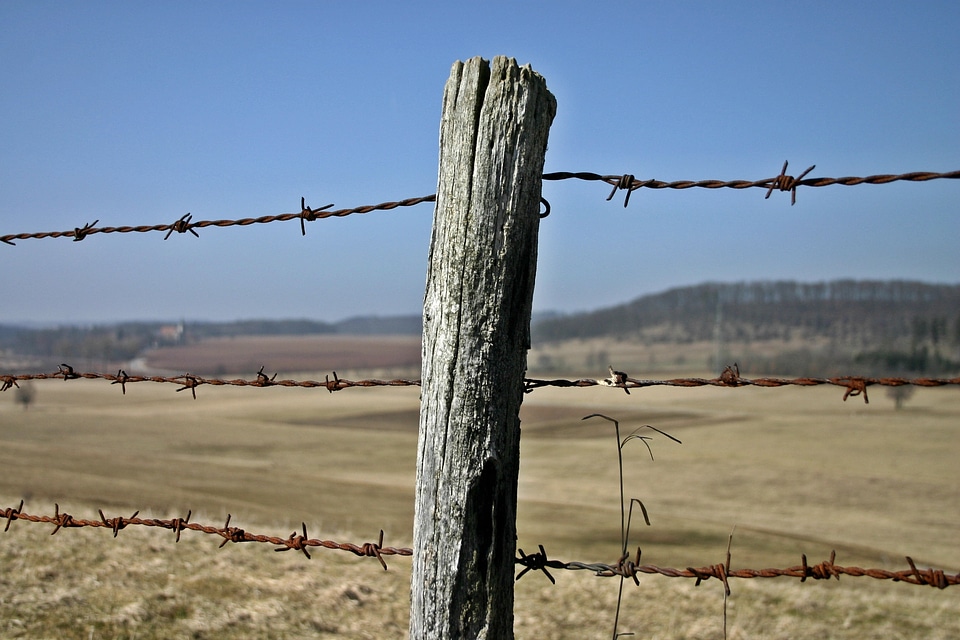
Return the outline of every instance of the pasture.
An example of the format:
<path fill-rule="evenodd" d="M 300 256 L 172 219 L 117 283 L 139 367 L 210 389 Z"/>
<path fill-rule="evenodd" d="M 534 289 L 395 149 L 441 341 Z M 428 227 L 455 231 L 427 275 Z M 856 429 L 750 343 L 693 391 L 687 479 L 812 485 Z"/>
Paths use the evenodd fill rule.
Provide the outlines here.
<path fill-rule="evenodd" d="M 920 389 L 899 412 L 880 389 L 871 388 L 869 405 L 858 397 L 842 402 L 842 388 L 788 388 L 777 389 L 653 388 L 626 394 L 617 388 L 539 389 L 526 396 L 523 404 L 518 545 L 530 554 L 542 543 L 552 559 L 615 563 L 620 551 L 620 518 L 617 447 L 611 422 L 581 417 L 599 412 L 620 420 L 622 437 L 648 423 L 683 441 L 680 445 L 647 430 L 655 461 L 637 440 L 623 447 L 625 493 L 644 502 L 653 526 L 634 518 L 628 546 L 642 548 L 642 562 L 677 568 L 722 563 L 732 531 L 732 567 L 760 568 L 799 565 L 801 552 L 815 565 L 837 550 L 837 564 L 900 570 L 910 554 L 919 565 L 960 572 L 960 468 L 957 464 L 960 399 L 955 389 Z M 323 389 L 199 387 L 196 401 L 170 384 L 128 383 L 126 395 L 104 381 L 38 382 L 35 403 L 25 410 L 6 395 L 0 405 L 0 507 L 14 506 L 25 497 L 25 512 L 52 514 L 54 501 L 76 517 L 119 516 L 176 517 L 193 510 L 192 521 L 221 526 L 229 512 L 236 527 L 285 537 L 306 522 L 310 536 L 362 544 L 385 532 L 385 546 L 411 545 L 419 388 L 348 389 L 332 394 Z M 311 559 L 256 544 L 218 546 L 221 539 L 186 531 L 178 544 L 170 532 L 131 526 L 116 537 L 102 529 L 63 530 L 51 538 L 49 526 L 16 521 L 0 539 L 0 635 L 7 637 L 114 638 L 218 637 L 311 638 L 379 638 L 405 635 L 410 560 L 388 556 L 388 573 L 374 560 L 317 549 Z M 942 590 L 846 576 L 839 581 L 731 580 L 728 638 L 955 637 L 960 635 L 960 600 L 955 588 Z M 553 571 L 557 586 L 533 571 L 517 583 L 516 629 L 518 638 L 607 638 L 612 630 L 618 582 L 583 572 Z M 723 632 L 722 584 L 649 576 L 625 585 L 619 631 L 650 638 L 720 638 Z"/>

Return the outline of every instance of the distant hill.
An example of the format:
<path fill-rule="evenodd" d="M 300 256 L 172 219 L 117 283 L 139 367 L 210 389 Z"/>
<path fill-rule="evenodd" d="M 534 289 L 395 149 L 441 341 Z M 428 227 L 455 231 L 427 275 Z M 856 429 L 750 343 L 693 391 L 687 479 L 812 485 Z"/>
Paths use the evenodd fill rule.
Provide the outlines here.
<path fill-rule="evenodd" d="M 960 285 L 940 285 L 909 281 L 872 281 L 840 280 L 829 282 L 764 281 L 731 284 L 707 283 L 640 297 L 628 303 L 594 311 L 544 319 L 533 326 L 533 344 L 541 350 L 536 363 L 550 362 L 571 349 L 588 349 L 586 364 L 594 369 L 606 364 L 612 348 L 621 364 L 627 359 L 626 344 L 646 350 L 645 366 L 651 366 L 654 352 L 664 356 L 661 344 L 677 355 L 677 361 L 699 362 L 718 372 L 723 366 L 738 362 L 744 374 L 841 375 L 856 371 L 860 375 L 956 375 L 960 370 Z"/>
<path fill-rule="evenodd" d="M 944 285 L 910 281 L 873 281 L 841 280 L 827 282 L 765 281 L 728 284 L 706 283 L 647 295 L 621 305 L 577 314 L 539 313 L 533 317 L 533 346 L 559 345 L 571 340 L 607 339 L 643 345 L 709 343 L 729 345 L 772 344 L 788 357 L 761 363 L 759 357 L 750 358 L 754 363 L 783 372 L 799 373 L 855 364 L 876 371 L 942 372 L 960 370 L 960 285 Z M 50 368 L 61 362 L 123 363 L 157 347 L 194 344 L 207 339 L 241 336 L 356 335 L 420 335 L 420 315 L 355 317 L 332 323 L 309 320 L 249 320 L 230 322 L 130 322 L 106 325 L 47 328 L 0 326 L 0 365 L 29 359 Z"/>
<path fill-rule="evenodd" d="M 206 339 L 243 336 L 363 335 L 418 335 L 422 332 L 420 315 L 356 317 L 333 323 L 303 319 L 285 320 L 256 319 L 225 322 L 192 321 L 170 322 L 127 322 L 97 325 L 48 327 L 44 328 L 0 325 L 0 364 L 4 355 L 37 357 L 48 367 L 53 363 L 68 361 L 124 362 L 133 359 L 148 349 L 164 346 L 192 344 Z"/>
<path fill-rule="evenodd" d="M 679 288 L 638 298 L 628 303 L 594 311 L 544 319 L 534 325 L 533 340 L 540 343 L 578 338 L 612 337 L 657 342 L 685 342 L 714 340 L 719 330 L 723 340 L 824 339 L 853 346 L 874 345 L 912 339 L 960 343 L 960 285 L 942 285 L 908 281 L 873 281 L 840 280 L 810 284 L 793 281 L 769 281 L 729 284 L 711 283 Z"/>
<path fill-rule="evenodd" d="M 337 322 L 334 326 L 336 333 L 350 335 L 420 335 L 422 331 L 422 316 L 418 315 L 390 316 L 365 316 L 351 318 Z"/>

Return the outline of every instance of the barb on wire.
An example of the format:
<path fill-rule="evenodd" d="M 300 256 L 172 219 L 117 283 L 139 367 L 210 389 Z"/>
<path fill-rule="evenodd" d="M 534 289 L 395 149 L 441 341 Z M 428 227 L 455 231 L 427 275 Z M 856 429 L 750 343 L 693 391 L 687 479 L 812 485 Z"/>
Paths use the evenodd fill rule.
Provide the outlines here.
<path fill-rule="evenodd" d="M 801 180 L 811 171 L 816 167 L 812 165 L 796 178 L 786 175 L 786 170 L 788 166 L 788 161 L 784 161 L 780 174 L 775 178 L 771 182 L 764 199 L 768 199 L 775 188 L 781 191 L 791 191 L 791 206 L 795 205 L 796 199 L 796 188 Z"/>
<path fill-rule="evenodd" d="M 524 567 L 518 574 L 514 580 L 517 581 L 530 571 L 542 571 L 552 584 L 556 584 L 556 580 L 547 569 L 550 564 L 543 545 L 539 545 L 539 553 L 533 554 L 527 557 L 522 548 L 518 548 L 519 558 L 517 558 L 515 563 Z"/>
<path fill-rule="evenodd" d="M 335 370 L 332 372 L 334 379 L 332 382 L 329 378 L 329 374 L 325 379 L 325 385 L 327 389 L 330 393 L 341 390 L 340 381 Z"/>
<path fill-rule="evenodd" d="M 718 378 L 721 383 L 725 386 L 738 387 L 746 383 L 742 381 L 738 364 L 736 361 L 733 366 L 726 366 Z"/>
<path fill-rule="evenodd" d="M 73 235 L 73 242 L 82 241 L 87 235 L 90 231 L 99 221 L 99 219 L 91 223 L 86 224 L 81 228 L 75 228 Z"/>
<path fill-rule="evenodd" d="M 606 200 L 610 202 L 618 190 L 626 190 L 627 192 L 624 201 L 624 208 L 628 207 L 630 196 L 634 188 L 635 176 L 631 174 L 626 174 L 622 176 L 614 186 Z"/>
<path fill-rule="evenodd" d="M 109 384 L 121 384 L 122 392 L 124 396 L 126 392 L 126 383 L 129 377 L 123 369 L 119 369 L 115 379 Z"/>
<path fill-rule="evenodd" d="M 80 528 L 84 527 L 103 528 L 112 531 L 115 539 L 121 530 L 129 526 L 142 526 L 166 529 L 174 532 L 176 542 L 180 541 L 182 531 L 192 531 L 223 538 L 219 548 L 230 542 L 236 543 L 253 542 L 275 545 L 277 551 L 299 550 L 309 559 L 309 549 L 316 547 L 349 552 L 357 556 L 376 558 L 384 569 L 388 568 L 383 556 L 412 556 L 412 548 L 383 547 L 383 529 L 377 542 L 367 542 L 360 545 L 310 538 L 307 534 L 306 524 L 302 522 L 302 535 L 295 532 L 286 538 L 251 533 L 235 526 L 230 526 L 231 517 L 229 513 L 223 527 L 219 527 L 191 522 L 192 510 L 183 518 L 164 519 L 140 518 L 138 510 L 130 517 L 107 518 L 102 510 L 98 508 L 99 520 L 80 519 L 60 510 L 59 504 L 55 504 L 54 515 L 36 515 L 23 512 L 24 503 L 21 499 L 20 506 L 0 509 L 0 518 L 7 520 L 4 532 L 8 531 L 13 521 L 53 524 L 54 528 L 50 535 L 55 535 L 65 528 Z"/>
<path fill-rule="evenodd" d="M 867 386 L 868 382 L 865 378 L 856 377 L 852 378 L 842 378 L 838 380 L 845 381 L 844 384 L 847 388 L 842 400 L 846 401 L 848 397 L 856 397 L 862 394 L 865 404 L 869 404 L 869 401 L 867 393 Z"/>
<path fill-rule="evenodd" d="M 274 385 L 276 377 L 279 374 L 274 373 L 272 377 L 268 377 L 264 372 L 264 366 L 261 367 L 257 374 L 256 386 L 261 386 L 261 387 Z"/>
<path fill-rule="evenodd" d="M 327 210 L 333 207 L 333 204 L 326 205 L 317 209 L 313 209 L 305 204 L 305 197 L 301 197 L 301 208 L 302 210 L 299 217 L 300 219 L 301 232 L 302 236 L 305 236 L 305 221 L 313 221 L 317 219 L 320 212 Z"/>
<path fill-rule="evenodd" d="M 189 232 L 199 239 L 198 233 L 193 228 L 197 223 L 191 223 L 192 215 L 193 214 L 187 213 L 170 226 L 164 238 L 166 241 L 174 231 L 181 233 Z"/>
<path fill-rule="evenodd" d="M 196 388 L 205 382 L 203 379 L 196 376 L 193 376 L 188 373 L 183 376 L 178 377 L 183 379 L 183 386 L 175 391 L 179 392 L 190 389 L 194 401 L 196 398 Z"/>
<path fill-rule="evenodd" d="M 614 386 L 622 388 L 628 396 L 630 392 L 626 385 L 629 378 L 628 374 L 622 371 L 617 371 L 613 369 L 612 365 L 608 367 L 610 377 L 604 380 L 603 383 L 609 386 Z"/>
<path fill-rule="evenodd" d="M 81 377 L 81 375 L 75 372 L 72 366 L 65 364 L 59 364 L 59 371 L 55 375 L 62 378 L 64 381 L 72 379 L 77 379 Z"/>

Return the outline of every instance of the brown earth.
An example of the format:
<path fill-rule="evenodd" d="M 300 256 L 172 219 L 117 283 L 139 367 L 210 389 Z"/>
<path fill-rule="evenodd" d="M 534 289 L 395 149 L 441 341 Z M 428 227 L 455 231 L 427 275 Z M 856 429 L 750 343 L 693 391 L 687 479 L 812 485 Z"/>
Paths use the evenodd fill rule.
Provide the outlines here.
<path fill-rule="evenodd" d="M 378 370 L 382 369 L 420 371 L 420 336 L 362 336 L 312 335 L 308 336 L 244 336 L 210 339 L 194 344 L 159 348 L 147 352 L 143 358 L 148 368 L 180 372 L 187 371 L 200 375 L 249 374 L 257 372 L 262 366 L 267 373 L 280 372 L 287 374 L 292 372 Z"/>

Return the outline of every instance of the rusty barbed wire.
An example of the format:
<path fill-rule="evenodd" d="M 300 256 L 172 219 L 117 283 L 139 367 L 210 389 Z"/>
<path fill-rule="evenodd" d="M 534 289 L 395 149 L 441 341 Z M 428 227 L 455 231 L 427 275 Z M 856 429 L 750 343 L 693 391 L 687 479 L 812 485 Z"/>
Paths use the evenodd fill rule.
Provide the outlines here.
<path fill-rule="evenodd" d="M 687 388 L 706 386 L 713 386 L 735 388 L 750 386 L 764 388 L 791 386 L 810 387 L 824 385 L 831 385 L 845 388 L 844 401 L 849 397 L 863 396 L 865 403 L 869 403 L 867 388 L 874 385 L 892 387 L 906 386 L 935 387 L 960 385 L 960 377 L 946 378 L 920 378 L 849 376 L 781 378 L 766 377 L 750 379 L 741 376 L 737 365 L 729 366 L 716 378 L 680 378 L 656 380 L 631 378 L 625 373 L 611 370 L 611 377 L 604 379 L 583 378 L 574 380 L 566 379 L 524 379 L 526 394 L 541 387 L 557 387 L 564 388 L 602 386 L 620 388 L 627 392 L 631 389 L 659 386 Z"/>
<path fill-rule="evenodd" d="M 680 569 L 639 563 L 641 551 L 638 547 L 636 561 L 624 556 L 616 564 L 569 562 L 549 559 L 543 546 L 539 544 L 539 552 L 528 555 L 520 548 L 514 564 L 520 568 L 516 581 L 531 571 L 542 571 L 551 582 L 557 582 L 548 570 L 589 571 L 600 577 L 625 577 L 639 584 L 640 574 L 654 574 L 672 578 L 695 579 L 697 585 L 711 577 L 721 581 L 729 595 L 729 579 L 775 578 L 780 577 L 821 580 L 844 576 L 867 577 L 909 584 L 931 586 L 941 589 L 960 584 L 960 573 L 952 574 L 936 568 L 919 569 L 910 556 L 906 557 L 910 568 L 898 571 L 837 565 L 834 551 L 829 560 L 811 566 L 803 554 L 801 564 L 784 568 L 745 569 L 731 569 L 728 555 L 726 563 Z M 25 512 L 22 500 L 18 507 L 0 508 L 0 519 L 6 520 L 4 532 L 8 531 L 14 521 L 53 525 L 52 536 L 65 529 L 89 527 L 111 530 L 114 538 L 129 525 L 166 529 L 175 533 L 175 542 L 179 542 L 184 531 L 192 531 L 221 538 L 220 549 L 228 543 L 259 543 L 271 545 L 279 552 L 299 550 L 310 560 L 310 548 L 345 551 L 360 557 L 377 558 L 384 570 L 388 569 L 384 556 L 413 556 L 412 548 L 383 546 L 383 529 L 377 541 L 358 544 L 310 538 L 305 523 L 301 523 L 301 532 L 294 531 L 286 538 L 254 533 L 230 524 L 232 518 L 229 514 L 223 527 L 191 522 L 192 510 L 188 511 L 186 517 L 163 519 L 140 517 L 138 510 L 129 517 L 107 517 L 98 509 L 99 519 L 82 519 L 62 511 L 56 502 L 54 515 L 38 515 Z"/>
<path fill-rule="evenodd" d="M 729 555 L 725 563 L 681 569 L 639 563 L 641 549 L 637 550 L 636 561 L 624 556 L 616 564 L 569 562 L 549 559 L 543 546 L 539 544 L 539 552 L 528 555 L 519 548 L 515 564 L 523 568 L 516 577 L 516 581 L 531 571 L 542 571 L 551 582 L 555 584 L 555 579 L 548 570 L 590 571 L 599 577 L 623 577 L 633 580 L 638 586 L 640 574 L 654 574 L 672 578 L 696 579 L 696 587 L 711 577 L 723 582 L 726 594 L 730 594 L 728 579 L 733 578 L 743 579 L 789 577 L 805 582 L 809 578 L 820 580 L 835 578 L 839 580 L 840 576 L 865 577 L 916 585 L 931 586 L 941 589 L 960 584 L 960 574 L 951 574 L 939 569 L 918 569 L 912 557 L 905 556 L 910 569 L 895 571 L 881 569 L 839 565 L 835 563 L 836 551 L 831 552 L 830 559 L 814 565 L 808 564 L 807 557 L 803 553 L 801 564 L 784 568 L 745 569 L 730 569 Z"/>
<path fill-rule="evenodd" d="M 868 405 L 867 388 L 871 386 L 897 387 L 902 386 L 933 387 L 960 386 L 960 377 L 948 378 L 917 378 L 852 376 L 779 378 L 768 377 L 751 379 L 740 376 L 738 368 L 734 365 L 715 378 L 635 379 L 620 371 L 614 371 L 611 378 L 601 379 L 586 378 L 576 379 L 524 379 L 524 392 L 528 393 L 543 387 L 578 388 L 601 386 L 619 388 L 628 393 L 630 389 L 658 386 L 685 388 L 712 386 L 733 388 L 748 387 L 770 388 L 788 386 L 809 387 L 827 385 L 842 387 L 846 390 L 842 400 L 860 395 Z M 205 385 L 215 386 L 324 388 L 331 393 L 349 388 L 422 386 L 420 379 L 371 379 L 351 380 L 339 377 L 335 370 L 322 381 L 310 380 L 276 379 L 277 373 L 269 378 L 261 369 L 254 379 L 230 379 L 208 378 L 188 373 L 175 376 L 130 375 L 121 369 L 115 374 L 91 372 L 77 372 L 71 365 L 61 364 L 58 371 L 50 373 L 12 374 L 0 374 L 0 392 L 18 386 L 19 381 L 44 380 L 102 379 L 121 386 L 122 394 L 126 394 L 126 385 L 141 382 L 165 383 L 180 385 L 179 391 L 189 390 L 195 399 L 197 387 Z"/>
<path fill-rule="evenodd" d="M 54 515 L 34 515 L 23 511 L 24 503 L 21 499 L 20 506 L 0 509 L 0 519 L 7 520 L 4 531 L 8 531 L 13 521 L 24 521 L 56 525 L 50 535 L 55 535 L 63 529 L 84 527 L 105 528 L 113 531 L 113 537 L 117 537 L 119 531 L 129 526 L 156 527 L 174 531 L 175 541 L 179 542 L 183 531 L 193 531 L 223 538 L 220 548 L 231 542 L 235 543 L 254 542 L 275 545 L 275 551 L 298 550 L 310 559 L 309 548 L 315 547 L 350 552 L 357 556 L 377 558 L 385 571 L 388 567 L 382 556 L 412 556 L 412 550 L 408 548 L 383 547 L 384 532 L 380 531 L 378 542 L 369 542 L 359 545 L 312 538 L 308 536 L 306 523 L 302 523 L 302 533 L 294 532 L 286 538 L 252 533 L 241 528 L 230 525 L 231 515 L 227 516 L 226 523 L 220 527 L 191 522 L 192 509 L 185 518 L 159 519 L 138 517 L 139 510 L 129 517 L 106 518 L 102 510 L 98 510 L 100 520 L 80 519 L 61 511 L 57 502 Z"/>
<path fill-rule="evenodd" d="M 75 241 L 80 241 L 93 234 L 167 232 L 164 241 L 175 232 L 182 234 L 188 232 L 197 237 L 196 229 L 215 227 L 245 226 L 295 220 L 300 221 L 302 235 L 305 235 L 305 222 L 332 217 L 340 217 L 411 206 L 426 202 L 435 202 L 436 194 L 371 205 L 367 205 L 346 209 L 331 210 L 332 203 L 314 210 L 305 204 L 305 199 L 301 197 L 301 211 L 296 213 L 288 213 L 250 218 L 191 221 L 192 214 L 186 214 L 173 223 L 153 225 L 109 227 L 95 227 L 99 220 L 70 231 L 23 233 L 0 236 L 0 242 L 15 246 L 14 240 L 68 237 Z"/>
<path fill-rule="evenodd" d="M 820 187 L 835 185 L 851 186 L 865 184 L 886 184 L 898 181 L 923 182 L 936 179 L 960 179 L 960 170 L 942 173 L 928 172 L 914 172 L 899 174 L 881 174 L 862 177 L 851 176 L 836 178 L 825 177 L 809 178 L 804 177 L 816 167 L 811 166 L 797 177 L 786 175 L 788 163 L 784 162 L 780 174 L 775 177 L 752 181 L 748 180 L 734 180 L 730 181 L 714 180 L 683 180 L 667 182 L 654 179 L 638 180 L 632 174 L 616 175 L 605 175 L 589 172 L 556 172 L 544 174 L 542 180 L 563 180 L 574 179 L 588 181 L 603 181 L 614 188 L 606 200 L 611 200 L 618 190 L 627 190 L 627 195 L 624 202 L 624 207 L 628 205 L 630 193 L 641 188 L 658 189 L 679 189 L 702 188 L 713 189 L 730 188 L 735 189 L 762 188 L 767 190 L 766 199 L 775 190 L 791 192 L 791 205 L 796 203 L 796 189 L 801 186 Z"/>
<path fill-rule="evenodd" d="M 607 199 L 611 200 L 618 190 L 627 190 L 624 207 L 628 205 L 631 192 L 643 188 L 658 189 L 721 188 L 744 189 L 756 187 L 767 189 L 766 198 L 775 190 L 791 192 L 791 205 L 796 203 L 796 189 L 801 186 L 820 187 L 835 185 L 886 184 L 898 181 L 924 182 L 936 179 L 960 179 L 960 171 L 940 173 L 930 172 L 914 172 L 899 174 L 881 174 L 862 177 L 828 177 L 808 178 L 804 177 L 816 167 L 811 166 L 797 177 L 786 175 L 788 164 L 785 160 L 779 175 L 759 180 L 700 180 L 696 181 L 686 180 L 667 182 L 654 179 L 638 180 L 633 174 L 605 175 L 589 172 L 554 172 L 543 174 L 542 179 L 550 181 L 568 180 L 601 181 L 614 187 Z M 306 205 L 305 198 L 301 198 L 301 211 L 250 218 L 193 221 L 189 212 L 170 224 L 109 227 L 96 227 L 100 220 L 67 231 L 21 233 L 0 236 L 0 242 L 15 246 L 14 240 L 56 238 L 66 237 L 79 242 L 93 234 L 165 232 L 165 241 L 175 232 L 181 234 L 190 233 L 198 238 L 197 228 L 243 226 L 284 221 L 299 220 L 302 236 L 306 233 L 305 222 L 410 206 L 436 201 L 436 194 L 333 211 L 331 204 L 315 209 Z M 546 202 L 546 210 L 541 216 L 549 215 L 550 205 Z"/>
<path fill-rule="evenodd" d="M 420 386 L 420 380 L 398 379 L 385 380 L 381 379 L 350 380 L 339 377 L 336 372 L 332 372 L 333 378 L 327 375 L 325 381 L 281 379 L 277 381 L 275 373 L 271 378 L 264 374 L 262 367 L 255 380 L 207 378 L 189 373 L 171 377 L 128 374 L 122 369 L 116 374 L 89 372 L 76 372 L 71 365 L 61 364 L 57 372 L 13 375 L 0 375 L 0 392 L 18 386 L 18 381 L 59 379 L 64 381 L 75 379 L 102 379 L 121 386 L 122 394 L 126 394 L 126 385 L 141 382 L 163 383 L 180 385 L 179 391 L 191 390 L 192 398 L 196 399 L 196 389 L 202 385 L 219 386 L 264 387 L 277 386 L 284 387 L 323 388 L 332 393 L 348 388 L 359 387 L 385 387 Z"/>

